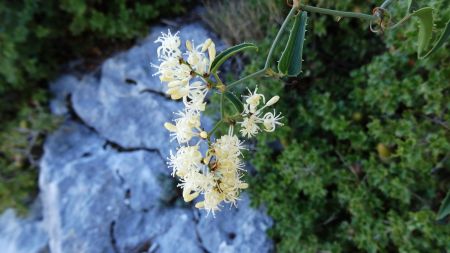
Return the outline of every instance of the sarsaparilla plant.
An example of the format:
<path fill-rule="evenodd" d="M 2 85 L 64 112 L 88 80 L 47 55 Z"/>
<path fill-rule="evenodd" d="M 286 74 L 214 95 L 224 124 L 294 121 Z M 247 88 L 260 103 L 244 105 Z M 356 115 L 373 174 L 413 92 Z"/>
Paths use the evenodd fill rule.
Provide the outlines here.
<path fill-rule="evenodd" d="M 219 67 L 232 56 L 244 50 L 258 50 L 257 46 L 251 43 L 245 43 L 233 46 L 216 55 L 215 43 L 210 38 L 196 47 L 192 41 L 186 41 L 186 52 L 182 54 L 180 38 L 177 33 L 173 34 L 169 31 L 161 35 L 155 42 L 161 44 L 157 50 L 159 64 L 154 64 L 161 81 L 167 83 L 168 87 L 167 93 L 175 100 L 182 100 L 185 106 L 183 110 L 177 113 L 173 123 L 165 123 L 165 127 L 180 145 L 176 152 L 170 155 L 168 164 L 173 170 L 173 175 L 180 177 L 184 201 L 189 202 L 202 195 L 203 199 L 194 206 L 213 213 L 219 210 L 223 202 L 235 205 L 241 190 L 249 186 L 242 180 L 244 168 L 241 158 L 245 146 L 235 133 L 236 127 L 243 137 L 251 138 L 263 131 L 272 133 L 278 126 L 283 126 L 281 113 L 268 110 L 279 101 L 280 97 L 276 95 L 266 101 L 266 97 L 258 92 L 258 88 L 239 98 L 233 91 L 236 86 L 245 84 L 249 79 L 264 76 L 272 78 L 297 77 L 302 73 L 303 52 L 308 20 L 308 12 L 336 16 L 342 18 L 355 18 L 370 21 L 370 30 L 378 34 L 397 29 L 405 22 L 415 17 L 419 20 L 419 30 L 417 48 L 418 59 L 424 59 L 443 46 L 450 34 L 450 21 L 432 44 L 433 32 L 433 9 L 429 7 L 414 10 L 414 1 L 410 0 L 405 16 L 398 22 L 394 24 L 388 8 L 395 1 L 386 0 L 370 14 L 340 11 L 305 5 L 299 0 L 294 0 L 291 5 L 291 9 L 281 26 L 271 45 L 263 68 L 240 79 L 226 84 L 219 76 Z M 212 129 L 206 131 L 201 124 L 201 114 L 206 108 L 206 96 L 211 92 L 220 96 L 220 119 Z M 291 27 L 283 52 L 279 58 L 277 68 L 273 68 L 276 48 L 280 47 L 289 25 Z M 222 124 L 229 125 L 228 134 L 214 139 L 214 133 Z M 235 112 L 225 111 L 227 101 L 233 105 Z"/>

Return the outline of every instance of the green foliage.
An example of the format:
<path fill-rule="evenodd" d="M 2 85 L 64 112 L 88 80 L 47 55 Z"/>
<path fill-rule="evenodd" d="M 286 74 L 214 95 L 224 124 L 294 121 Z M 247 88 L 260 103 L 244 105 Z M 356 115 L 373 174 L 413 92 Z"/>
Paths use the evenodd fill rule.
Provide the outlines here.
<path fill-rule="evenodd" d="M 449 215 L 450 215 L 450 190 L 447 194 L 446 198 L 443 201 L 439 210 L 437 219 L 439 220 L 444 219 Z"/>
<path fill-rule="evenodd" d="M 55 73 L 63 69 L 69 61 L 82 58 L 85 69 L 91 69 L 99 59 L 103 58 L 115 50 L 125 46 L 134 39 L 146 33 L 151 22 L 160 16 L 180 13 L 194 1 L 186 0 L 167 1 L 163 0 L 150 1 L 102 0 L 61 0 L 38 1 L 30 0 L 10 1 L 4 0 L 0 2 L 0 94 L 1 98 L 0 107 L 0 212 L 7 207 L 15 207 L 25 211 L 25 205 L 31 200 L 37 184 L 35 160 L 39 157 L 42 140 L 46 133 L 55 126 L 54 120 L 45 109 L 48 97 L 41 91 L 46 89 L 48 81 L 53 78 Z"/>
<path fill-rule="evenodd" d="M 28 204 L 32 202 L 37 191 L 37 166 L 38 160 L 42 152 L 42 146 L 45 136 L 58 125 L 59 119 L 51 115 L 47 110 L 42 107 L 41 103 L 46 100 L 46 96 L 43 91 L 38 90 L 33 99 L 27 105 L 21 105 L 21 109 L 18 114 L 15 120 L 8 122 L 2 126 L 3 130 L 0 135 L 0 211 L 10 207 L 16 208 L 21 213 L 25 213 Z"/>
<path fill-rule="evenodd" d="M 0 54 L 0 92 L 5 92 L 12 88 L 28 88 L 36 82 L 44 80 L 57 69 L 59 65 L 71 58 L 82 56 L 91 51 L 98 51 L 102 45 L 136 38 L 146 32 L 150 21 L 163 14 L 178 13 L 183 10 L 181 1 L 168 2 L 163 0 L 153 1 L 139 1 L 131 2 L 123 0 L 105 1 L 100 0 L 92 1 L 83 0 L 43 1 L 21 0 L 23 1 L 0 1 L 0 14 L 2 26 L 0 33 L 0 39 L 2 46 Z"/>
<path fill-rule="evenodd" d="M 276 131 L 276 135 L 258 135 L 255 151 L 248 154 L 256 171 L 249 177 L 252 199 L 255 205 L 265 205 L 275 222 L 270 234 L 275 241 L 278 252 L 418 252 L 447 252 L 450 248 L 450 226 L 436 223 L 437 212 L 450 186 L 450 144 L 449 131 L 450 54 L 448 50 L 438 50 L 426 60 L 418 61 L 416 56 L 418 31 L 416 22 L 410 22 L 394 32 L 386 31 L 383 38 L 369 32 L 367 23 L 359 20 L 343 19 L 338 22 L 329 16 L 311 14 L 304 52 L 304 76 L 300 79 L 275 80 L 267 78 L 246 82 L 241 89 L 258 85 L 259 90 L 270 96 L 278 94 L 281 98 L 276 108 L 285 114 L 285 126 Z M 367 1 L 307 1 L 314 6 L 370 13 L 372 8 Z M 252 54 L 251 63 L 243 72 L 252 73 L 261 68 L 275 32 L 275 28 L 267 32 L 272 35 L 260 42 L 260 55 Z M 436 28 L 442 28 L 450 17 L 450 11 L 445 0 L 417 1 L 417 5 L 430 6 L 439 11 L 436 15 Z M 389 8 L 395 18 L 405 13 L 407 1 L 398 1 Z"/>
<path fill-rule="evenodd" d="M 417 17 L 419 20 L 419 25 L 418 42 L 417 51 L 419 59 L 423 59 L 427 57 L 432 54 L 443 46 L 447 41 L 450 35 L 450 21 L 448 19 L 444 29 L 443 27 L 439 38 L 435 40 L 434 45 L 430 50 L 428 49 L 433 37 L 434 17 L 433 13 L 434 9 L 430 7 L 425 7 L 411 13 L 410 12 L 411 8 L 412 10 L 413 1 L 409 1 L 407 9 L 407 13 L 405 17 L 396 24 L 389 28 L 394 29 L 398 27 L 402 24 L 407 21 L 412 17 Z"/>

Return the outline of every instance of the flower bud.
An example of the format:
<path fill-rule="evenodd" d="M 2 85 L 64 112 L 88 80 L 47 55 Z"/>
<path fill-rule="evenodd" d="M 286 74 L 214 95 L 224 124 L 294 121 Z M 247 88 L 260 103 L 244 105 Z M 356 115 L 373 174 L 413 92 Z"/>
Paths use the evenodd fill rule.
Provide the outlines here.
<path fill-rule="evenodd" d="M 201 52 L 205 52 L 210 46 L 212 42 L 212 41 L 209 37 L 203 44 L 201 51 Z"/>
<path fill-rule="evenodd" d="M 270 106 L 273 105 L 279 101 L 280 97 L 279 96 L 275 96 L 271 98 L 266 104 L 266 106 Z"/>
<path fill-rule="evenodd" d="M 187 40 L 186 43 L 186 47 L 188 51 L 192 51 L 193 50 L 191 41 Z"/>
<path fill-rule="evenodd" d="M 247 189 L 248 188 L 248 184 L 246 183 L 240 183 L 239 186 L 240 189 Z"/>
<path fill-rule="evenodd" d="M 208 135 L 206 131 L 202 131 L 201 133 L 200 131 L 200 137 L 204 139 L 205 139 L 209 136 Z"/>
<path fill-rule="evenodd" d="M 191 201 L 199 196 L 199 192 L 195 192 L 191 194 L 183 194 L 183 199 L 184 197 L 185 202 L 189 202 Z"/>
<path fill-rule="evenodd" d="M 210 46 L 208 48 L 209 60 L 211 64 L 214 60 L 216 56 L 216 51 L 215 44 L 212 42 Z"/>
<path fill-rule="evenodd" d="M 204 208 L 205 205 L 204 201 L 202 201 L 195 204 L 195 206 L 196 208 L 201 209 L 199 208 Z"/>
<path fill-rule="evenodd" d="M 166 122 L 165 124 L 164 122 L 164 127 L 171 132 L 176 132 L 177 130 L 176 126 L 168 122 Z"/>

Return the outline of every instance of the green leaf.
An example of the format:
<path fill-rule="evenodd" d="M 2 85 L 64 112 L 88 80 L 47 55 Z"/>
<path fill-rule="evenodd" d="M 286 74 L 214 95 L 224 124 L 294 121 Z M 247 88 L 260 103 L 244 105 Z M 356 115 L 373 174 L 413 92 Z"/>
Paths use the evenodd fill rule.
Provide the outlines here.
<path fill-rule="evenodd" d="M 258 47 L 252 43 L 241 43 L 243 44 L 236 45 L 229 48 L 221 52 L 214 60 L 211 65 L 211 73 L 215 73 L 220 66 L 229 58 L 235 54 L 244 50 L 251 49 L 259 50 L 258 49 Z"/>
<path fill-rule="evenodd" d="M 419 25 L 418 46 L 417 50 L 419 59 L 423 59 L 429 56 L 435 52 L 443 46 L 450 36 L 450 19 L 447 23 L 441 34 L 440 38 L 435 41 L 433 47 L 426 53 L 426 49 L 430 46 L 433 33 L 433 8 L 429 7 L 425 7 L 414 12 L 410 13 L 410 11 L 416 8 L 415 1 L 411 0 L 408 2 L 407 15 L 403 19 L 396 24 L 392 26 L 392 30 L 396 28 L 414 16 L 419 18 Z"/>
<path fill-rule="evenodd" d="M 450 214 L 450 190 L 447 194 L 447 195 L 442 203 L 440 208 L 438 212 L 437 219 L 437 220 L 441 220 L 445 218 L 446 216 Z"/>
<path fill-rule="evenodd" d="M 294 24 L 289 36 L 287 44 L 278 64 L 278 70 L 281 74 L 286 75 L 292 77 L 297 76 L 301 73 L 302 65 L 302 57 L 307 21 L 307 12 L 303 11 L 294 17 Z"/>
<path fill-rule="evenodd" d="M 418 58 L 422 58 L 423 53 L 429 45 L 432 37 L 433 19 L 433 8 L 429 7 L 425 7 L 425 8 L 420 9 L 417 11 L 412 13 L 411 16 L 415 16 L 418 17 L 420 22 L 418 40 Z"/>
<path fill-rule="evenodd" d="M 231 102 L 239 113 L 243 112 L 244 108 L 243 104 L 242 104 L 241 100 L 239 100 L 233 93 L 229 92 L 225 92 L 224 94 L 227 99 Z"/>
<path fill-rule="evenodd" d="M 441 47 L 443 46 L 446 41 L 450 38 L 450 19 L 447 23 L 445 28 L 440 37 L 437 41 L 433 47 L 425 56 L 424 56 L 420 58 L 425 58 L 432 54 L 436 51 Z"/>

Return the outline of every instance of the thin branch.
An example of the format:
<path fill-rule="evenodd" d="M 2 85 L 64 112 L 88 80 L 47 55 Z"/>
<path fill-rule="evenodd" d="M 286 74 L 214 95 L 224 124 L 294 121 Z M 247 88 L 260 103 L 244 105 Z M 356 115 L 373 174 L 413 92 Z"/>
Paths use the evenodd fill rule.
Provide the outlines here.
<path fill-rule="evenodd" d="M 224 93 L 223 91 L 220 95 L 220 107 L 221 119 L 222 121 L 225 117 L 224 101 Z"/>
<path fill-rule="evenodd" d="M 265 73 L 268 68 L 269 70 L 271 60 L 275 49 L 288 23 L 291 18 L 295 13 L 297 11 L 297 7 L 293 7 L 285 19 L 278 32 L 270 48 L 267 56 L 266 59 L 264 68 L 256 72 L 246 76 L 228 85 L 227 88 L 231 89 L 233 87 L 247 80 L 261 75 Z"/>
<path fill-rule="evenodd" d="M 208 138 L 210 138 L 220 126 L 224 121 L 222 119 L 220 120 L 219 120 L 210 132 L 209 131 Z"/>
<path fill-rule="evenodd" d="M 375 20 L 380 19 L 377 16 L 360 13 L 352 12 L 341 11 L 333 10 L 317 7 L 301 4 L 300 3 L 300 8 L 303 10 L 311 12 L 319 13 L 329 15 L 341 17 L 356 18 L 372 21 L 377 21 Z"/>
<path fill-rule="evenodd" d="M 322 8 L 310 6 L 308 5 L 300 4 L 300 8 L 298 8 L 298 5 L 294 5 L 285 19 L 272 44 L 267 55 L 265 63 L 264 68 L 256 72 L 246 76 L 228 85 L 227 88 L 232 88 L 237 85 L 251 78 L 257 77 L 265 73 L 269 69 L 273 54 L 278 43 L 281 38 L 283 33 L 291 18 L 299 9 L 302 10 L 341 17 L 358 18 L 371 21 L 374 21 L 380 19 L 377 16 L 360 13 L 353 12 L 349 12 L 333 10 Z"/>
<path fill-rule="evenodd" d="M 249 79 L 257 77 L 265 73 L 266 73 L 266 69 L 264 68 L 260 70 L 244 77 L 228 85 L 227 84 L 227 89 L 230 89 L 235 86 Z"/>
<path fill-rule="evenodd" d="M 395 0 L 385 0 L 381 6 L 380 7 L 380 8 L 385 9 Z"/>

